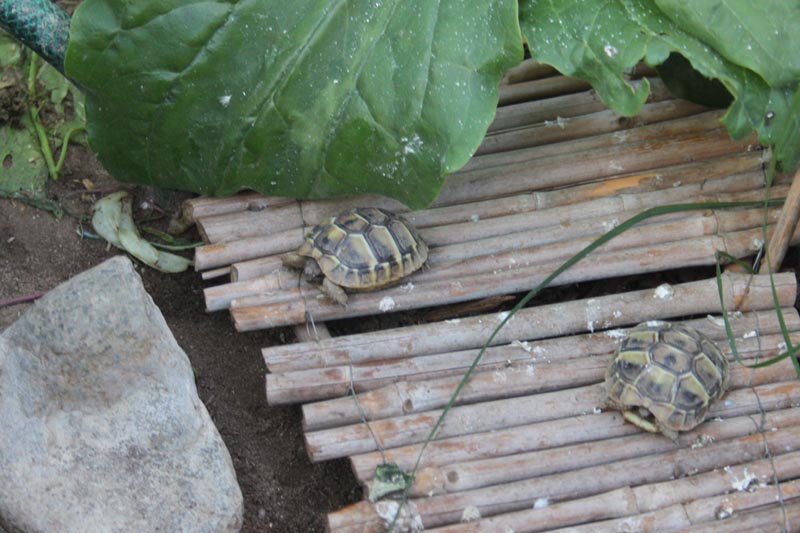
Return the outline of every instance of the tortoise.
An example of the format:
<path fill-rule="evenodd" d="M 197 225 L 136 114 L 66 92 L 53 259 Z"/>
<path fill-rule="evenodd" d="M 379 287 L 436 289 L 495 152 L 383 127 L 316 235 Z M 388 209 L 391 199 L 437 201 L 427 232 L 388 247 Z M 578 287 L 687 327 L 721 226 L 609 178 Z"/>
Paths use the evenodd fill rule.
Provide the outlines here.
<path fill-rule="evenodd" d="M 345 305 L 347 301 L 346 289 L 354 291 L 369 291 L 389 286 L 396 283 L 421 267 L 427 259 L 428 247 L 412 224 L 402 217 L 384 209 L 373 207 L 356 207 L 329 218 L 311 230 L 298 250 L 284 255 L 281 259 L 285 265 L 303 270 L 305 278 L 312 282 L 322 278 L 319 288 L 338 303 Z"/>
<path fill-rule="evenodd" d="M 677 440 L 678 432 L 691 430 L 703 422 L 711 407 L 726 391 L 730 379 L 727 359 L 709 338 L 689 326 L 658 321 L 640 323 L 624 337 L 606 374 L 607 406 L 622 412 L 626 420 L 649 432 L 660 432 L 673 440 Z"/>

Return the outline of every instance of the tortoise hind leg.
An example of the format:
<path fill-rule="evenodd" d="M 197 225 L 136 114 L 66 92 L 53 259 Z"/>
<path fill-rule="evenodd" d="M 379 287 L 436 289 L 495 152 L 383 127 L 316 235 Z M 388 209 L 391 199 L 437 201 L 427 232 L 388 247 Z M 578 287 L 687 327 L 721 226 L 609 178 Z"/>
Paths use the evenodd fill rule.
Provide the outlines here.
<path fill-rule="evenodd" d="M 342 287 L 334 283 L 326 277 L 325 277 L 320 288 L 322 292 L 343 306 L 346 306 L 347 300 L 347 295 Z"/>

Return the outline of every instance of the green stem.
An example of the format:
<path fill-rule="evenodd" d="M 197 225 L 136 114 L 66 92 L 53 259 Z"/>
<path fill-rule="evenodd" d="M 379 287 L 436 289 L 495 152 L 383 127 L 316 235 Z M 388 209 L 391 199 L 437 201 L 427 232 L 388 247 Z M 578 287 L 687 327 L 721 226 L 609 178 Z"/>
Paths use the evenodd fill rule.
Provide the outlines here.
<path fill-rule="evenodd" d="M 46 130 L 39 119 L 39 110 L 37 106 L 36 77 L 38 73 L 37 62 L 38 56 L 31 54 L 27 83 L 29 103 L 29 115 L 34 129 L 40 145 L 40 149 L 47 165 L 49 173 L 53 180 L 57 180 L 60 167 L 55 164 L 49 142 Z"/>
<path fill-rule="evenodd" d="M 85 130 L 85 126 L 76 126 L 66 131 L 64 135 L 61 147 L 60 152 L 59 158 L 55 166 L 55 171 L 56 173 L 54 179 L 56 179 L 57 175 L 63 167 L 69 144 L 70 138 L 72 134 L 76 132 Z"/>

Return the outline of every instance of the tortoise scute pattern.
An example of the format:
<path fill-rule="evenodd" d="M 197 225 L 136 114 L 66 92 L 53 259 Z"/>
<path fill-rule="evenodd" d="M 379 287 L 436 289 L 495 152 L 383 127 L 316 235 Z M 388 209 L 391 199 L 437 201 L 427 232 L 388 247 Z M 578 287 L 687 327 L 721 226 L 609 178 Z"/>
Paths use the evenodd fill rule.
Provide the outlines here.
<path fill-rule="evenodd" d="M 314 228 L 298 253 L 315 259 L 326 276 L 337 285 L 355 289 L 367 289 L 383 287 L 396 281 L 420 268 L 427 258 L 427 247 L 411 225 L 395 214 L 378 208 L 354 208 L 329 219 Z"/>
<path fill-rule="evenodd" d="M 690 430 L 702 422 L 714 402 L 724 394 L 729 380 L 728 360 L 712 341 L 697 331 L 682 325 L 663 322 L 643 323 L 629 332 L 620 345 L 615 358 L 606 373 L 606 386 L 610 405 L 623 411 L 639 407 L 647 409 L 653 416 L 662 430 L 681 431 Z"/>

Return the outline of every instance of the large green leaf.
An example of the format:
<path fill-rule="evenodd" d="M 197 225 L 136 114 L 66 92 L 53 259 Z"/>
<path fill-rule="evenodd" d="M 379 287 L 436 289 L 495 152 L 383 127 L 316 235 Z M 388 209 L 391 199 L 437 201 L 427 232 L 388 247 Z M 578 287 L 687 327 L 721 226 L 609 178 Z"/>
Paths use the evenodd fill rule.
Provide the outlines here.
<path fill-rule="evenodd" d="M 627 81 L 625 73 L 641 59 L 651 65 L 657 65 L 666 60 L 670 52 L 676 52 L 688 59 L 694 69 L 709 78 L 718 79 L 735 99 L 723 120 L 732 136 L 739 138 L 757 129 L 760 141 L 766 145 L 774 145 L 776 157 L 786 169 L 796 168 L 800 159 L 800 117 L 792 111 L 792 101 L 797 96 L 800 83 L 800 60 L 796 52 L 800 46 L 800 2 L 781 0 L 707 0 L 692 2 L 679 0 L 520 0 L 520 16 L 522 29 L 536 58 L 553 65 L 564 73 L 589 81 L 608 105 L 622 114 L 632 115 L 638 112 L 650 91 L 646 80 L 637 86 Z"/>
<path fill-rule="evenodd" d="M 317 197 L 356 192 L 378 192 L 398 199 L 413 207 L 423 207 L 436 196 L 445 174 L 462 166 L 477 148 L 495 112 L 498 82 L 504 70 L 522 59 L 516 0 L 229 0 L 135 0 L 86 0 L 74 14 L 65 71 L 86 88 L 90 143 L 108 169 L 119 179 L 223 195 L 246 187 L 277 196 Z"/>

